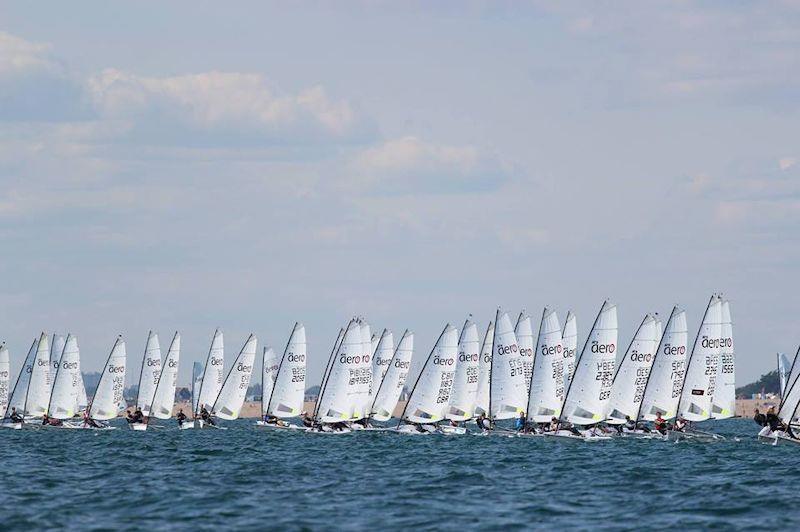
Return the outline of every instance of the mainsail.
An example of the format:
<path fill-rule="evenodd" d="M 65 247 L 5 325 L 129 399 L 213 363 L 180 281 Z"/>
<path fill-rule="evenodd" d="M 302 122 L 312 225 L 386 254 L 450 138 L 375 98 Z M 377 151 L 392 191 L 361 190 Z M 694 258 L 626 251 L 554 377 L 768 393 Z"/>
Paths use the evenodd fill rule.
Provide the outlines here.
<path fill-rule="evenodd" d="M 369 325 L 366 321 L 360 321 L 360 328 L 361 344 L 360 359 L 355 362 L 354 375 L 355 386 L 354 390 L 356 395 L 354 407 L 351 416 L 353 420 L 358 420 L 367 416 L 371 407 L 371 402 L 370 392 L 372 384 L 372 364 L 371 359 L 373 351 L 371 349 L 371 329 Z"/>
<path fill-rule="evenodd" d="M 515 417 L 526 408 L 528 395 L 519 348 L 508 314 L 498 309 L 496 314 L 495 327 L 492 348 L 492 358 L 490 368 L 489 407 L 490 417 L 495 420 L 507 419 Z"/>
<path fill-rule="evenodd" d="M 143 356 L 136 402 L 136 406 L 141 409 L 144 416 L 149 416 L 152 402 L 161 371 L 161 353 L 158 335 L 149 330 L 145 351 Z"/>
<path fill-rule="evenodd" d="M 481 347 L 479 362 L 479 377 L 474 412 L 476 416 L 482 414 L 487 415 L 489 412 L 489 403 L 492 351 L 492 345 L 494 334 L 494 323 L 490 322 L 484 335 Z"/>
<path fill-rule="evenodd" d="M 569 384 L 575 371 L 575 367 L 577 351 L 577 321 L 575 316 L 572 311 L 568 311 L 564 324 L 562 332 L 562 339 L 564 366 L 564 385 L 565 389 Z"/>
<path fill-rule="evenodd" d="M 639 326 L 618 367 L 612 383 L 611 395 L 608 406 L 609 413 L 606 421 L 610 424 L 621 424 L 626 422 L 626 416 L 633 420 L 638 412 L 659 342 L 657 320 L 655 316 L 647 314 Z"/>
<path fill-rule="evenodd" d="M 716 385 L 712 399 L 712 417 L 716 419 L 724 419 L 734 417 L 736 410 L 735 379 L 735 357 L 729 301 L 723 299 L 721 307 L 721 315 L 722 319 L 720 343 L 720 354 L 716 379 Z"/>
<path fill-rule="evenodd" d="M 519 315 L 514 329 L 518 344 L 523 367 L 524 380 L 527 392 L 530 393 L 530 382 L 534 361 L 534 344 L 531 317 L 523 311 Z"/>
<path fill-rule="evenodd" d="M 192 368 L 191 394 L 192 408 L 192 412 L 198 412 L 200 404 L 199 401 L 199 395 L 202 382 L 202 378 L 204 371 L 204 367 L 202 363 L 198 362 L 194 362 Z"/>
<path fill-rule="evenodd" d="M 401 394 L 407 378 L 413 351 L 414 334 L 406 330 L 401 338 L 375 394 L 375 398 L 371 410 L 371 418 L 381 422 L 389 420 L 392 416 Z"/>
<path fill-rule="evenodd" d="M 477 326 L 468 318 L 462 328 L 458 344 L 458 360 L 456 366 L 453 387 L 446 418 L 455 421 L 465 421 L 474 418 L 475 404 L 477 395 L 479 376 L 480 349 Z"/>
<path fill-rule="evenodd" d="M 448 324 L 444 329 L 428 357 L 412 390 L 401 419 L 413 423 L 433 423 L 443 420 L 448 407 L 453 383 L 454 372 L 457 364 L 458 338 L 458 332 L 456 328 Z"/>
<path fill-rule="evenodd" d="M 4 416 L 8 417 L 14 408 L 20 414 L 24 411 L 25 402 L 35 357 L 37 352 L 38 342 L 38 338 L 33 341 L 20 370 L 14 387 L 11 391 Z"/>
<path fill-rule="evenodd" d="M 48 416 L 54 418 L 62 420 L 72 418 L 78 411 L 79 361 L 79 350 L 76 338 L 70 334 L 67 338 L 61 353 L 55 364 L 54 382 L 48 408 Z"/>
<path fill-rule="evenodd" d="M 201 408 L 205 406 L 207 408 L 213 405 L 220 392 L 223 383 L 224 371 L 224 339 L 222 331 L 217 329 L 214 334 L 204 368 L 203 375 L 200 382 L 198 397 L 195 407 L 195 416 L 198 416 Z"/>
<path fill-rule="evenodd" d="M 31 367 L 30 381 L 28 385 L 23 412 L 26 417 L 42 417 L 47 411 L 50 396 L 51 386 L 50 357 L 49 340 L 46 333 L 42 333 L 39 339 L 36 354 Z"/>
<path fill-rule="evenodd" d="M 785 393 L 783 393 L 778 415 L 781 421 L 788 425 L 797 423 L 797 410 L 800 403 L 800 386 L 798 383 L 798 374 L 799 374 L 797 361 L 800 356 L 800 348 L 797 349 L 786 384 Z"/>
<path fill-rule="evenodd" d="M 379 337 L 373 334 L 373 340 L 372 344 L 374 345 L 372 360 L 372 375 L 370 391 L 370 404 L 371 408 L 367 411 L 367 415 L 371 416 L 374 405 L 377 392 L 380 388 L 395 352 L 394 339 L 393 333 L 385 328 Z"/>
<path fill-rule="evenodd" d="M 174 406 L 180 355 L 181 337 L 177 331 L 173 337 L 165 360 L 163 364 L 153 396 L 150 415 L 160 419 L 171 419 Z"/>
<path fill-rule="evenodd" d="M 660 414 L 667 420 L 675 417 L 678 403 L 685 374 L 688 338 L 686 312 L 675 306 L 672 311 L 665 327 L 658 346 L 651 369 L 648 376 L 638 414 L 634 419 L 638 420 L 654 421 Z"/>
<path fill-rule="evenodd" d="M 120 335 L 116 341 L 107 360 L 90 405 L 87 411 L 89 417 L 98 420 L 106 420 L 116 418 L 124 400 L 123 395 L 126 366 L 126 346 Z"/>
<path fill-rule="evenodd" d="M 52 396 L 52 389 L 55 383 L 55 376 L 58 370 L 58 366 L 62 355 L 65 344 L 65 340 L 63 336 L 54 333 L 50 347 L 50 364 L 49 368 L 50 374 L 51 394 Z"/>
<path fill-rule="evenodd" d="M 302 412 L 304 400 L 307 350 L 305 328 L 302 324 L 296 323 L 291 333 L 277 372 L 275 383 L 268 400 L 266 414 L 281 418 L 287 418 L 297 416 Z"/>
<path fill-rule="evenodd" d="M 556 311 L 545 307 L 542 315 L 534 357 L 534 365 L 531 377 L 530 390 L 527 411 L 527 421 L 538 423 L 549 423 L 553 417 L 559 417 L 563 403 L 564 393 L 564 363 L 562 339 L 562 332 Z"/>
<path fill-rule="evenodd" d="M 262 417 L 267 414 L 267 409 L 274 387 L 276 376 L 280 365 L 280 361 L 274 349 L 270 346 L 263 347 L 262 362 L 262 390 L 261 409 Z"/>
<path fill-rule="evenodd" d="M 565 404 L 561 418 L 578 425 L 590 425 L 605 420 L 611 392 L 611 386 L 615 370 L 618 327 L 616 306 L 605 300 L 576 363 L 575 372 L 565 394 Z"/>
<path fill-rule="evenodd" d="M 711 402 L 716 386 L 716 377 L 719 360 L 721 337 L 722 308 L 721 299 L 717 295 L 713 295 L 710 299 L 699 330 L 691 353 L 687 362 L 687 369 L 678 406 L 678 416 L 690 421 L 701 421 L 711 418 Z"/>
<path fill-rule="evenodd" d="M 9 351 L 4 342 L 3 344 L 0 344 L 0 412 L 5 412 L 8 407 L 10 379 L 10 364 Z"/>
<path fill-rule="evenodd" d="M 785 397 L 793 364 L 784 353 L 777 353 L 777 368 L 779 379 L 780 394 L 783 399 Z M 797 357 L 796 356 L 794 360 L 795 362 Z"/>
<path fill-rule="evenodd" d="M 237 357 L 224 381 L 213 407 L 212 411 L 217 417 L 227 420 L 234 420 L 238 417 L 246 396 L 253 369 L 257 348 L 257 339 L 255 335 L 251 334 Z"/>
<path fill-rule="evenodd" d="M 331 360 L 323 382 L 318 400 L 317 417 L 321 422 L 338 422 L 353 419 L 353 412 L 360 407 L 361 398 L 358 393 L 357 382 L 361 361 L 362 354 L 361 328 L 359 323 L 355 320 L 351 320 L 348 325 L 338 344 L 335 354 Z"/>

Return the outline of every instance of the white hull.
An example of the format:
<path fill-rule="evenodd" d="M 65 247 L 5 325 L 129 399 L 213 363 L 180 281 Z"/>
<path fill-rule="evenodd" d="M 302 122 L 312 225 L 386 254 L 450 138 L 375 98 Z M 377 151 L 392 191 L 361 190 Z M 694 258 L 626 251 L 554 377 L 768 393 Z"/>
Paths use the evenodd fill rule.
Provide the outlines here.
<path fill-rule="evenodd" d="M 306 433 L 321 434 L 326 434 L 330 435 L 335 434 L 347 434 L 352 432 L 352 430 L 348 428 L 340 430 L 335 430 L 325 427 L 320 429 L 318 428 L 314 428 L 306 429 Z"/>
<path fill-rule="evenodd" d="M 668 429 L 666 439 L 673 442 L 684 441 L 699 441 L 703 442 L 722 441 L 726 439 L 723 436 L 716 434 L 697 431 L 684 431 L 686 432 L 669 430 Z"/>
<path fill-rule="evenodd" d="M 278 425 L 261 421 L 256 421 L 255 425 L 257 429 L 258 428 L 268 430 L 288 430 L 290 431 L 295 430 L 306 431 L 307 427 L 295 425 Z"/>
<path fill-rule="evenodd" d="M 129 423 L 128 426 L 129 429 L 135 431 L 146 431 L 147 429 L 147 424 L 143 423 Z"/>
<path fill-rule="evenodd" d="M 22 422 L 15 423 L 7 422 L 2 422 L 4 423 L 0 423 L 0 428 L 2 428 L 14 430 L 21 430 L 23 426 Z"/>
<path fill-rule="evenodd" d="M 194 429 L 196 424 L 192 421 L 184 421 L 179 424 L 179 430 L 187 430 Z"/>
<path fill-rule="evenodd" d="M 446 426 L 440 426 L 439 429 L 441 433 L 449 435 L 464 435 L 467 431 L 466 427 L 456 426 L 450 426 L 444 425 Z"/>
<path fill-rule="evenodd" d="M 567 430 L 560 430 L 555 432 L 550 432 L 544 433 L 544 436 L 555 438 L 590 442 L 601 441 L 608 441 L 613 439 L 609 436 L 585 435 L 579 435 Z"/>
<path fill-rule="evenodd" d="M 647 432 L 641 430 L 629 431 L 624 429 L 620 434 L 619 432 L 619 437 L 637 439 L 662 439 L 665 437 L 659 433 L 655 431 Z"/>
<path fill-rule="evenodd" d="M 423 434 L 432 434 L 436 432 L 436 427 L 432 425 L 422 425 L 419 427 L 423 430 L 419 430 L 417 426 L 409 424 L 405 424 L 398 426 L 395 430 L 395 432 L 406 434 L 422 435 Z"/>

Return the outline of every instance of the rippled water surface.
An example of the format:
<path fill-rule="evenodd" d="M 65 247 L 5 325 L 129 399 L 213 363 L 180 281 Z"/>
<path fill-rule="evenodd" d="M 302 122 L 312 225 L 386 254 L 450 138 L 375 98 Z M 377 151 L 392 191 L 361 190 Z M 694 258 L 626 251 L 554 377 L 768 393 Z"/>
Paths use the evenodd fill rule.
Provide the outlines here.
<path fill-rule="evenodd" d="M 112 528 L 163 529 L 273 528 L 278 529 L 366 528 L 397 529 L 412 527 L 447 529 L 549 528 L 638 529 L 644 527 L 797 529 L 800 525 L 799 497 L 795 477 L 800 461 L 800 446 L 768 446 L 755 441 L 756 426 L 749 420 L 730 420 L 705 426 L 729 437 L 722 443 L 673 443 L 660 441 L 622 440 L 590 443 L 535 438 L 460 436 L 413 436 L 384 433 L 324 435 L 256 430 L 251 419 L 225 423 L 229 430 L 179 431 L 172 426 L 139 434 L 125 429 L 104 432 L 59 430 L 0 431 L 3 471 L 0 481 L 2 528 L 39 528 L 104 529 Z"/>

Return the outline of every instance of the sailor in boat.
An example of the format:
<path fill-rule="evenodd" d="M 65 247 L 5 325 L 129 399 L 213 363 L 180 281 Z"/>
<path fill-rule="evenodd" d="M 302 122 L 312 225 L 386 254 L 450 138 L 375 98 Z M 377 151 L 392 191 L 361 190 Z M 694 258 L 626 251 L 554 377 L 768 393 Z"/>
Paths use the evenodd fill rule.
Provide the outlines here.
<path fill-rule="evenodd" d="M 762 427 L 766 426 L 767 424 L 766 416 L 764 414 L 760 413 L 759 409 L 755 409 L 755 411 L 753 419 L 755 423 Z"/>
<path fill-rule="evenodd" d="M 765 415 L 766 424 L 769 425 L 771 431 L 784 430 L 784 425 L 775 413 L 774 407 L 770 407 L 767 412 L 766 417 Z"/>
<path fill-rule="evenodd" d="M 486 417 L 485 413 L 482 412 L 477 419 L 476 423 L 481 430 L 485 432 L 485 431 L 489 431 L 492 429 L 492 425 L 491 421 Z"/>
<path fill-rule="evenodd" d="M 184 414 L 182 409 L 179 409 L 178 413 L 176 415 L 176 419 L 178 423 L 179 427 L 187 418 L 188 417 Z"/>
<path fill-rule="evenodd" d="M 204 405 L 201 407 L 200 416 L 201 420 L 205 423 L 210 425 L 215 426 L 215 423 L 211 415 Z"/>
<path fill-rule="evenodd" d="M 679 416 L 674 425 L 673 430 L 681 432 L 684 432 L 689 428 L 686 420 Z"/>
<path fill-rule="evenodd" d="M 44 426 L 48 425 L 51 426 L 59 426 L 63 425 L 63 424 L 62 420 L 50 417 L 46 414 L 43 415 L 42 424 Z"/>
<path fill-rule="evenodd" d="M 85 412 L 83 421 L 85 426 L 95 428 L 103 428 L 107 425 L 105 425 L 95 420 L 89 416 L 88 412 Z"/>
<path fill-rule="evenodd" d="M 264 419 L 265 423 L 272 425 L 279 426 L 289 426 L 289 424 L 273 415 L 265 414 Z"/>
<path fill-rule="evenodd" d="M 636 424 L 627 414 L 625 417 L 625 421 L 623 424 L 617 425 L 617 429 L 620 434 L 624 432 L 635 432 L 636 428 Z"/>
<path fill-rule="evenodd" d="M 668 428 L 666 420 L 663 419 L 663 418 L 660 412 L 654 421 L 654 429 L 663 435 L 667 435 L 666 434 Z"/>
<path fill-rule="evenodd" d="M 559 430 L 566 430 L 577 436 L 583 436 L 583 434 L 571 423 L 567 421 L 563 421 L 559 423 L 557 419 L 553 418 L 555 420 L 556 426 L 555 433 Z"/>
<path fill-rule="evenodd" d="M 309 416 L 307 412 L 302 412 L 301 415 L 301 421 L 303 425 L 310 428 L 314 426 L 314 422 L 313 417 Z"/>
<path fill-rule="evenodd" d="M 559 424 L 558 419 L 557 417 L 553 417 L 552 416 L 551 421 L 546 430 L 546 431 L 551 432 L 557 432 L 559 429 Z"/>
<path fill-rule="evenodd" d="M 126 409 L 126 421 L 130 424 L 134 423 L 132 414 L 129 408 L 127 411 Z"/>
<path fill-rule="evenodd" d="M 21 415 L 17 412 L 15 407 L 12 407 L 12 410 L 9 416 L 9 420 L 10 419 L 12 423 L 22 423 L 23 421 L 23 416 Z"/>
<path fill-rule="evenodd" d="M 520 412 L 519 416 L 515 422 L 515 430 L 518 432 L 527 432 L 526 419 L 524 412 Z"/>
<path fill-rule="evenodd" d="M 145 417 L 140 407 L 136 407 L 136 409 L 133 415 L 134 423 L 144 423 L 145 421 Z"/>

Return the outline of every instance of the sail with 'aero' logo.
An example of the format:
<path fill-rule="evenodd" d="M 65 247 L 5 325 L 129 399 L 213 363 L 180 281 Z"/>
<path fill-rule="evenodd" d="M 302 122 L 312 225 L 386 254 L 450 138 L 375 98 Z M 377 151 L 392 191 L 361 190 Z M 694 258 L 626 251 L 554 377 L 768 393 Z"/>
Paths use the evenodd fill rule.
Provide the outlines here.
<path fill-rule="evenodd" d="M 619 364 L 612 386 L 611 396 L 608 407 L 609 413 L 606 421 L 610 424 L 621 424 L 626 422 L 626 415 L 632 420 L 636 417 L 644 392 L 660 338 L 658 334 L 658 318 L 648 313 L 639 326 L 628 348 Z"/>
<path fill-rule="evenodd" d="M 687 342 L 688 338 L 686 312 L 675 306 L 672 311 L 661 336 L 647 380 L 642 401 L 639 406 L 639 414 L 633 419 L 638 420 L 654 421 L 659 414 L 665 419 L 671 419 L 675 417 L 681 390 L 685 375 L 687 352 Z"/>
<path fill-rule="evenodd" d="M 374 410 L 378 391 L 382 386 L 383 381 L 389 368 L 395 352 L 394 337 L 392 332 L 385 328 L 379 337 L 373 334 L 372 343 L 372 375 L 370 387 L 370 408 L 366 411 L 367 417 L 371 417 Z"/>
<path fill-rule="evenodd" d="M 58 366 L 65 346 L 65 338 L 61 335 L 57 334 L 53 334 L 52 341 L 50 347 L 50 373 L 51 397 L 53 387 L 55 384 L 55 377 L 58 370 Z"/>
<path fill-rule="evenodd" d="M 572 311 L 568 311 L 564 324 L 562 332 L 562 340 L 564 364 L 564 389 L 566 390 L 574 374 L 577 354 L 577 320 L 575 315 Z"/>
<path fill-rule="evenodd" d="M 458 339 L 458 329 L 448 324 L 444 329 L 425 363 L 415 385 L 412 390 L 401 419 L 413 423 L 434 423 L 444 419 L 449 403 L 453 384 L 453 379 L 457 363 Z"/>
<path fill-rule="evenodd" d="M 480 350 L 477 326 L 467 318 L 462 329 L 458 344 L 458 357 L 456 365 L 452 392 L 446 416 L 447 419 L 455 421 L 464 421 L 473 419 L 478 386 Z"/>
<path fill-rule="evenodd" d="M 297 416 L 302 412 L 304 398 L 307 350 L 305 328 L 301 323 L 295 323 L 276 374 L 274 386 L 267 400 L 266 414 L 281 418 L 288 418 Z"/>
<path fill-rule="evenodd" d="M 35 357 L 31 369 L 30 380 L 27 391 L 23 410 L 25 417 L 42 417 L 47 411 L 50 397 L 51 385 L 50 381 L 51 375 L 49 340 L 47 333 L 42 333 L 39 340 Z"/>
<path fill-rule="evenodd" d="M 90 418 L 97 420 L 108 420 L 117 417 L 120 410 L 120 405 L 124 403 L 123 395 L 126 367 L 126 348 L 125 343 L 120 335 L 116 340 L 107 361 L 93 397 L 87 411 Z"/>
<path fill-rule="evenodd" d="M 153 396 L 150 415 L 159 419 L 170 419 L 173 412 L 179 364 L 181 339 L 180 335 L 177 331 L 173 337 L 166 357 L 163 364 Z"/>
<path fill-rule="evenodd" d="M 266 346 L 263 348 L 262 361 L 262 389 L 261 412 L 263 418 L 267 413 L 267 408 L 271 397 L 280 363 L 278 356 L 271 346 Z"/>
<path fill-rule="evenodd" d="M 353 372 L 353 379 L 355 382 L 355 393 L 354 406 L 351 416 L 351 420 L 358 420 L 367 417 L 372 404 L 370 393 L 372 382 L 372 356 L 373 352 L 371 348 L 371 327 L 366 321 L 360 320 L 360 336 L 361 338 L 360 361 L 356 363 Z"/>
<path fill-rule="evenodd" d="M 151 330 L 148 335 L 145 351 L 143 356 L 136 402 L 136 406 L 141 409 L 144 416 L 149 416 L 152 402 L 161 371 L 161 353 L 158 335 Z"/>
<path fill-rule="evenodd" d="M 719 296 L 713 295 L 710 299 L 699 330 L 691 353 L 687 362 L 686 374 L 678 406 L 678 415 L 689 421 L 702 421 L 711 418 L 711 404 L 716 385 L 716 379 L 720 350 L 722 326 L 722 302 Z"/>
<path fill-rule="evenodd" d="M 222 387 L 224 375 L 224 339 L 222 331 L 217 329 L 214 334 L 205 365 L 203 371 L 203 375 L 200 381 L 198 396 L 195 407 L 195 416 L 199 416 L 200 411 L 204 406 L 207 408 L 213 405 Z"/>
<path fill-rule="evenodd" d="M 70 334 L 64 342 L 64 346 L 55 363 L 55 369 L 54 382 L 48 408 L 48 417 L 64 420 L 72 418 L 78 411 L 78 387 L 80 383 L 78 378 L 79 364 L 79 350 L 76 338 Z"/>
<path fill-rule="evenodd" d="M 514 331 L 518 344 L 523 367 L 524 380 L 528 394 L 530 393 L 530 382 L 534 361 L 534 344 L 531 317 L 523 311 L 519 316 Z"/>
<path fill-rule="evenodd" d="M 257 348 L 257 337 L 252 333 L 248 338 L 225 378 L 219 394 L 214 403 L 212 411 L 217 417 L 227 420 L 234 420 L 238 418 L 247 393 L 253 369 Z"/>
<path fill-rule="evenodd" d="M 347 327 L 334 349 L 334 354 L 324 377 L 318 400 L 317 416 L 320 421 L 325 423 L 347 421 L 352 419 L 354 411 L 359 407 L 362 399 L 358 393 L 358 370 L 362 364 L 362 354 L 361 327 L 357 320 L 353 319 L 349 322 Z"/>
<path fill-rule="evenodd" d="M 489 399 L 491 370 L 492 352 L 492 344 L 494 336 L 494 322 L 490 322 L 484 335 L 481 346 L 479 362 L 479 379 L 476 397 L 474 413 L 476 417 L 481 414 L 488 415 L 489 411 Z"/>
<path fill-rule="evenodd" d="M 735 358 L 732 329 L 732 324 L 729 301 L 723 299 L 721 309 L 722 320 L 721 329 L 721 341 L 716 386 L 712 401 L 712 417 L 716 419 L 726 419 L 734 416 L 736 404 L 735 393 Z"/>
<path fill-rule="evenodd" d="M 615 367 L 618 327 L 616 306 L 607 301 L 605 301 L 596 319 L 576 364 L 575 372 L 565 394 L 565 403 L 561 418 L 577 425 L 591 425 L 605 420 L 610 396 Z"/>
<path fill-rule="evenodd" d="M 400 340 L 377 390 L 371 410 L 371 418 L 377 421 L 387 422 L 392 416 L 401 394 L 407 378 L 413 353 L 414 334 L 406 329 Z"/>
<path fill-rule="evenodd" d="M 556 311 L 545 307 L 542 315 L 537 342 L 534 354 L 534 366 L 532 371 L 527 413 L 528 421 L 539 423 L 549 423 L 552 418 L 560 415 L 563 402 L 564 390 L 564 361 L 561 329 Z"/>
<path fill-rule="evenodd" d="M 492 419 L 497 420 L 514 418 L 526 409 L 528 396 L 524 375 L 522 360 L 514 331 L 508 314 L 497 309 L 492 349 L 489 398 L 489 414 Z"/>

